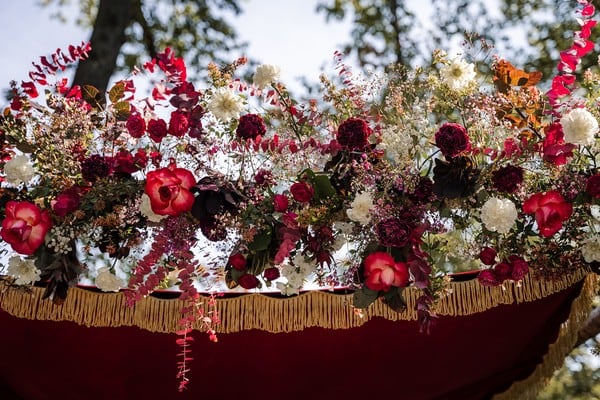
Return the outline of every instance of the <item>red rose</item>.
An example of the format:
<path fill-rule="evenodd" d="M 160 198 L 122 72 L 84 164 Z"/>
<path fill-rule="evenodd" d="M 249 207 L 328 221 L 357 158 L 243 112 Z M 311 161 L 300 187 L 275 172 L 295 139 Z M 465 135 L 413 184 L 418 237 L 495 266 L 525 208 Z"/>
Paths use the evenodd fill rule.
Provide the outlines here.
<path fill-rule="evenodd" d="M 479 283 L 483 286 L 496 286 L 500 284 L 497 279 L 494 273 L 491 269 L 487 269 L 481 271 L 478 276 Z"/>
<path fill-rule="evenodd" d="M 246 258 L 240 253 L 235 253 L 230 256 L 228 260 L 228 264 L 232 266 L 233 268 L 237 270 L 242 271 L 246 270 L 246 266 L 247 262 Z"/>
<path fill-rule="evenodd" d="M 496 250 L 490 247 L 484 247 L 481 251 L 479 257 L 482 262 L 486 265 L 490 265 L 488 266 L 494 265 L 496 258 L 497 254 Z"/>
<path fill-rule="evenodd" d="M 549 237 L 553 235 L 562 228 L 562 223 L 568 219 L 571 215 L 573 210 L 572 205 L 566 201 L 557 191 L 550 191 L 546 193 L 538 193 L 533 195 L 523 203 L 523 211 L 527 214 L 535 214 L 535 218 L 541 235 L 545 237 Z"/>
<path fill-rule="evenodd" d="M 464 152 L 470 149 L 470 143 L 467 131 L 462 125 L 454 123 L 444 123 L 435 134 L 435 144 L 441 151 L 444 156 L 450 158 L 455 157 Z"/>
<path fill-rule="evenodd" d="M 2 227 L 0 235 L 5 242 L 9 243 L 16 252 L 26 255 L 32 255 L 44 241 L 46 234 L 51 226 L 51 221 L 50 216 L 47 210 L 42 211 L 35 205 L 29 202 L 23 201 L 21 202 L 13 201 L 6 202 L 5 218 L 2 222 Z"/>
<path fill-rule="evenodd" d="M 511 279 L 515 281 L 519 281 L 523 279 L 527 274 L 529 272 L 529 268 L 528 263 L 521 257 L 514 255 L 509 256 L 509 261 L 512 267 Z"/>
<path fill-rule="evenodd" d="M 275 267 L 265 269 L 263 274 L 266 280 L 268 281 L 272 281 L 278 279 L 280 275 L 280 273 L 279 269 Z"/>
<path fill-rule="evenodd" d="M 152 140 L 157 143 L 160 143 L 167 134 L 167 125 L 165 121 L 161 119 L 153 119 L 149 121 L 147 130 Z"/>
<path fill-rule="evenodd" d="M 395 262 L 394 258 L 389 254 L 385 252 L 375 252 L 368 255 L 364 262 L 364 266 L 365 284 L 369 289 L 377 291 L 389 291 L 391 286 L 400 287 L 408 286 L 409 275 L 406 263 L 400 262 Z"/>
<path fill-rule="evenodd" d="M 351 117 L 344 121 L 339 125 L 336 137 L 339 144 L 343 149 L 353 151 L 361 151 L 365 149 L 369 143 L 368 144 L 368 139 L 372 131 L 369 127 L 367 121 L 360 118 Z"/>
<path fill-rule="evenodd" d="M 253 289 L 259 286 L 259 282 L 256 276 L 247 273 L 243 275 L 238 278 L 238 283 L 242 288 L 247 289 Z"/>
<path fill-rule="evenodd" d="M 162 215 L 169 215 L 176 216 L 183 212 L 190 211 L 194 202 L 194 195 L 189 191 L 196 183 L 193 174 L 188 170 L 181 168 L 162 168 L 148 173 L 145 188 L 145 193 L 149 196 L 152 210 L 157 214 Z"/>
<path fill-rule="evenodd" d="M 258 115 L 254 114 L 247 114 L 240 117 L 238 126 L 236 130 L 236 133 L 239 139 L 255 139 L 259 136 L 263 136 L 266 132 L 266 127 L 264 123 L 262 118 Z"/>
<path fill-rule="evenodd" d="M 141 115 L 137 113 L 132 113 L 128 118 L 126 123 L 126 127 L 130 135 L 135 138 L 141 138 L 146 130 L 146 124 L 144 119 Z"/>
<path fill-rule="evenodd" d="M 590 194 L 592 197 L 596 198 L 600 198 L 600 174 L 596 174 L 588 178 L 586 185 L 586 192 Z"/>
<path fill-rule="evenodd" d="M 170 118 L 168 130 L 168 133 L 174 136 L 179 137 L 183 136 L 187 132 L 189 125 L 187 116 L 183 113 L 179 111 L 173 111 Z"/>
<path fill-rule="evenodd" d="M 492 270 L 498 282 L 498 284 L 500 284 L 509 279 L 511 279 L 512 273 L 512 265 L 505 261 L 504 262 L 498 263 Z"/>
<path fill-rule="evenodd" d="M 62 193 L 58 195 L 55 201 L 52 206 L 55 214 L 58 216 L 63 217 L 77 209 L 80 203 L 80 196 L 79 192 L 77 188 L 71 188 Z"/>
<path fill-rule="evenodd" d="M 500 192 L 509 193 L 514 193 L 523 180 L 523 169 L 517 166 L 508 165 L 504 167 L 497 170 L 492 173 L 492 181 L 494 189 Z"/>
<path fill-rule="evenodd" d="M 563 130 L 561 124 L 557 122 L 548 126 L 546 130 L 546 137 L 545 137 L 542 145 L 543 159 L 555 165 L 562 165 L 566 164 L 568 158 L 573 156 L 572 150 L 576 147 L 574 144 L 569 143 L 565 143 Z"/>
<path fill-rule="evenodd" d="M 140 165 L 134 157 L 129 151 L 125 150 L 121 150 L 114 156 L 113 161 L 113 169 L 115 173 L 130 175 L 140 170 Z"/>
<path fill-rule="evenodd" d="M 275 194 L 273 198 L 274 208 L 275 212 L 286 212 L 289 204 L 288 197 L 284 195 L 280 194 Z"/>
<path fill-rule="evenodd" d="M 290 192 L 292 193 L 293 198 L 297 201 L 301 203 L 305 203 L 310 201 L 314 194 L 314 190 L 311 185 L 306 182 L 302 181 L 303 182 L 297 182 L 293 184 L 290 188 Z"/>

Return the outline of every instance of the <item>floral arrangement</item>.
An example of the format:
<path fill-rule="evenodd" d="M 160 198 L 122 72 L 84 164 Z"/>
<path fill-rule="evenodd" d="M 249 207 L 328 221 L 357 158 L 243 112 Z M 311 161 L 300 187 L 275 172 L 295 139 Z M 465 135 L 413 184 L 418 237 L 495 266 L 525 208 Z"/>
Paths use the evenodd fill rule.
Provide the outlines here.
<path fill-rule="evenodd" d="M 423 292 L 416 306 L 424 328 L 434 316 L 431 305 L 448 291 L 449 273 L 476 269 L 480 285 L 498 285 L 527 276 L 550 278 L 581 269 L 597 269 L 600 258 L 600 188 L 598 131 L 600 75 L 592 69 L 575 78 L 581 58 L 592 50 L 593 5 L 580 0 L 580 24 L 572 48 L 561 53 L 558 72 L 546 94 L 537 87 L 541 74 L 516 68 L 507 61 L 494 57 L 488 76 L 480 76 L 465 56 L 453 58 L 437 51 L 432 69 L 395 67 L 383 76 L 355 79 L 339 53 L 335 53 L 341 84 L 322 76 L 323 99 L 302 103 L 293 99 L 281 81 L 277 66 L 258 65 L 251 84 L 236 77 L 236 70 L 246 62 L 243 58 L 223 68 L 208 65 L 210 83 L 201 89 L 187 79 L 184 61 L 167 49 L 127 79 L 118 82 L 105 94 L 90 86 L 69 87 L 64 79 L 52 85 L 48 79 L 71 62 L 85 58 L 90 46 L 83 44 L 41 59 L 30 74 L 31 81 L 13 85 L 14 98 L 0 119 L 1 162 L 0 235 L 5 245 L 5 280 L 14 285 L 44 284 L 47 296 L 60 305 L 72 285 L 88 283 L 104 291 L 123 291 L 131 305 L 155 291 L 175 287 L 190 304 L 181 320 L 184 337 L 194 320 L 202 320 L 213 340 L 219 311 L 198 309 L 199 293 L 274 291 L 290 297 L 304 290 L 345 288 L 354 291 L 354 307 L 361 309 L 380 298 L 396 311 L 403 308 L 402 290 L 411 284 Z M 136 96 L 135 85 L 140 80 L 157 82 L 148 96 Z M 37 103 L 40 88 L 45 90 L 45 102 Z"/>

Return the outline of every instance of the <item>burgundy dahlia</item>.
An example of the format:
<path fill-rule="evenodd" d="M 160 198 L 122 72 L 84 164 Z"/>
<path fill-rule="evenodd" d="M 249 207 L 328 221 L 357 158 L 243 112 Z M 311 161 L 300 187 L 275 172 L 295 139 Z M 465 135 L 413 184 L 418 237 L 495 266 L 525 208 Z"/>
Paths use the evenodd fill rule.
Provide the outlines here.
<path fill-rule="evenodd" d="M 368 146 L 368 139 L 372 131 L 369 127 L 367 122 L 361 118 L 351 117 L 346 120 L 339 125 L 336 137 L 339 144 L 343 149 L 351 151 L 362 151 Z"/>
<path fill-rule="evenodd" d="M 413 229 L 412 225 L 398 218 L 389 218 L 378 223 L 376 227 L 376 234 L 377 234 L 379 243 L 384 246 L 395 247 L 403 247 L 408 244 Z"/>
<path fill-rule="evenodd" d="M 420 204 L 429 202 L 433 194 L 433 183 L 429 177 L 420 177 L 418 182 L 413 192 L 409 197 L 416 203 Z"/>
<path fill-rule="evenodd" d="M 259 115 L 253 114 L 247 114 L 240 117 L 238 126 L 236 132 L 238 138 L 243 139 L 255 139 L 259 136 L 263 136 L 266 132 L 266 127 L 263 120 Z"/>
<path fill-rule="evenodd" d="M 497 170 L 492 173 L 492 181 L 494 189 L 500 192 L 509 193 L 514 193 L 522 182 L 523 180 L 523 172 L 522 168 L 512 165 L 508 165 Z"/>
<path fill-rule="evenodd" d="M 587 179 L 586 188 L 586 192 L 589 193 L 592 197 L 596 198 L 600 198 L 600 174 L 597 174 L 592 176 Z"/>
<path fill-rule="evenodd" d="M 462 125 L 455 123 L 444 123 L 435 134 L 435 143 L 445 157 L 450 158 L 455 157 L 464 152 L 470 149 L 470 143 L 467 131 Z"/>
<path fill-rule="evenodd" d="M 89 157 L 81 161 L 81 170 L 83 178 L 87 181 L 92 183 L 96 182 L 96 180 L 107 177 L 111 174 L 112 170 L 112 159 L 101 155 L 96 154 Z"/>

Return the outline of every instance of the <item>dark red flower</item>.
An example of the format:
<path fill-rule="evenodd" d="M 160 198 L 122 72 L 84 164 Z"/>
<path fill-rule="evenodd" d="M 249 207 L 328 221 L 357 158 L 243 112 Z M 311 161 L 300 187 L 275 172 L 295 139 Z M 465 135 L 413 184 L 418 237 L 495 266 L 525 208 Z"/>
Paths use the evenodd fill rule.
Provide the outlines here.
<path fill-rule="evenodd" d="M 73 187 L 66 190 L 62 193 L 58 195 L 55 201 L 52 206 L 55 214 L 60 217 L 63 217 L 77 209 L 80 203 L 80 189 Z"/>
<path fill-rule="evenodd" d="M 131 153 L 126 150 L 121 150 L 114 156 L 113 161 L 113 169 L 116 174 L 130 175 L 135 172 L 139 171 L 141 166 L 137 162 L 137 161 Z"/>
<path fill-rule="evenodd" d="M 242 271 L 246 270 L 247 261 L 245 257 L 240 253 L 239 252 L 234 254 L 233 254 L 229 257 L 228 262 L 228 264 L 232 266 L 233 268 L 237 270 Z"/>
<path fill-rule="evenodd" d="M 522 258 L 516 255 L 512 255 L 509 257 L 509 261 L 512 267 L 512 270 L 510 279 L 516 281 L 520 281 L 526 276 L 529 271 L 529 266 L 527 262 Z"/>
<path fill-rule="evenodd" d="M 587 179 L 586 188 L 586 192 L 590 194 L 592 197 L 596 198 L 600 198 L 600 174 L 595 174 Z"/>
<path fill-rule="evenodd" d="M 87 181 L 94 183 L 98 179 L 105 178 L 109 176 L 112 172 L 112 159 L 101 155 L 95 154 L 81 161 L 81 170 L 83 178 Z"/>
<path fill-rule="evenodd" d="M 271 171 L 264 169 L 260 169 L 256 174 L 254 178 L 256 184 L 261 186 L 268 185 L 273 185 L 276 183 L 272 173 Z"/>
<path fill-rule="evenodd" d="M 280 275 L 280 273 L 279 269 L 275 267 L 265 269 L 263 274 L 265 279 L 268 281 L 272 281 L 278 279 Z"/>
<path fill-rule="evenodd" d="M 494 189 L 500 192 L 509 193 L 514 193 L 522 182 L 523 180 L 523 172 L 522 168 L 512 165 L 508 165 L 497 170 L 492 173 L 492 181 Z"/>
<path fill-rule="evenodd" d="M 490 266 L 495 264 L 496 260 L 497 253 L 496 250 L 490 247 L 484 247 L 480 252 L 479 257 L 482 262 L 486 265 Z"/>
<path fill-rule="evenodd" d="M 160 143 L 164 137 L 166 137 L 168 131 L 166 122 L 161 119 L 151 119 L 148 124 L 147 130 L 150 137 L 155 143 Z"/>
<path fill-rule="evenodd" d="M 370 289 L 376 291 L 388 291 L 392 286 L 397 287 L 404 287 L 408 285 L 409 277 L 408 266 L 403 262 L 396 262 L 392 256 L 385 252 L 375 252 L 368 255 L 364 262 L 364 267 L 365 285 Z"/>
<path fill-rule="evenodd" d="M 189 126 L 187 117 L 185 113 L 178 111 L 173 111 L 171 114 L 169 123 L 168 132 L 169 134 L 174 136 L 179 137 L 183 136 L 187 131 Z"/>
<path fill-rule="evenodd" d="M 576 147 L 574 144 L 569 143 L 565 143 L 563 130 L 561 124 L 558 122 L 549 125 L 545 132 L 546 136 L 544 139 L 542 147 L 544 161 L 550 162 L 555 165 L 562 165 L 566 164 L 568 158 L 573 156 L 572 150 Z"/>
<path fill-rule="evenodd" d="M 247 289 L 253 289 L 259 286 L 259 282 L 256 276 L 246 273 L 238 278 L 238 283 L 242 288 Z"/>
<path fill-rule="evenodd" d="M 240 117 L 238 126 L 236 132 L 238 138 L 243 139 L 255 139 L 259 136 L 263 136 L 266 132 L 266 127 L 263 120 L 259 115 L 255 114 L 247 114 Z"/>
<path fill-rule="evenodd" d="M 144 118 L 138 113 L 132 113 L 128 118 L 126 123 L 126 127 L 130 135 L 135 138 L 141 138 L 145 132 L 146 128 L 146 124 Z"/>
<path fill-rule="evenodd" d="M 289 205 L 288 197 L 284 195 L 280 194 L 275 194 L 273 198 L 274 210 L 277 212 L 286 212 Z"/>
<path fill-rule="evenodd" d="M 367 146 L 369 144 L 368 139 L 372 132 L 372 131 L 367 122 L 361 118 L 351 117 L 344 121 L 339 125 L 336 137 L 338 143 L 343 149 L 351 151 L 363 151 Z"/>
<path fill-rule="evenodd" d="M 470 149 L 470 140 L 466 129 L 462 125 L 455 123 L 444 123 L 435 134 L 435 143 L 445 157 L 450 158 L 455 157 Z"/>
<path fill-rule="evenodd" d="M 494 273 L 491 269 L 487 269 L 481 271 L 478 276 L 479 283 L 483 286 L 497 286 L 500 284 L 499 283 Z"/>
<path fill-rule="evenodd" d="M 375 228 L 379 243 L 384 246 L 397 247 L 403 247 L 408 244 L 413 230 L 413 226 L 405 221 L 398 218 L 389 218 L 378 223 Z"/>
<path fill-rule="evenodd" d="M 426 203 L 431 200 L 433 192 L 433 183 L 429 177 L 420 177 L 418 182 L 413 192 L 409 197 L 416 203 L 420 204 L 422 203 Z"/>
<path fill-rule="evenodd" d="M 301 203 L 305 203 L 309 202 L 312 198 L 314 194 L 314 190 L 312 186 L 306 182 L 302 181 L 300 182 L 296 182 L 290 187 L 290 191 L 292 195 L 295 200 Z"/>
<path fill-rule="evenodd" d="M 511 264 L 505 261 L 494 266 L 492 270 L 499 284 L 500 284 L 509 279 L 511 279 L 513 269 Z"/>
<path fill-rule="evenodd" d="M 553 235 L 562 228 L 562 223 L 571 216 L 573 209 L 572 205 L 566 201 L 557 191 L 550 191 L 546 193 L 537 193 L 533 195 L 523 203 L 523 212 L 527 214 L 535 214 L 535 218 L 541 235 L 545 237 L 549 237 Z"/>

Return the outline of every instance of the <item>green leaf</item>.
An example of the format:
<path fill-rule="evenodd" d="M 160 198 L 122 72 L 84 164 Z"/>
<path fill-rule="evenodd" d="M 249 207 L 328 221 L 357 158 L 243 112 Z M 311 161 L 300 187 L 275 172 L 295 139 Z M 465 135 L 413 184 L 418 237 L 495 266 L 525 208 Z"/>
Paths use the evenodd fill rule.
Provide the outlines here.
<path fill-rule="evenodd" d="M 91 85 L 84 85 L 82 88 L 82 96 L 84 100 L 94 108 L 99 109 L 103 109 L 105 102 L 105 98 L 103 94 L 95 87 Z"/>
<path fill-rule="evenodd" d="M 313 179 L 313 183 L 315 190 L 315 197 L 320 200 L 323 200 L 328 198 L 333 199 L 336 197 L 337 193 L 335 189 L 331 183 L 329 177 L 324 174 L 317 174 L 319 175 L 314 175 Z"/>
<path fill-rule="evenodd" d="M 406 307 L 406 303 L 402 295 L 403 288 L 391 287 L 389 291 L 384 293 L 384 300 L 387 305 L 393 310 L 397 312 L 403 311 Z"/>
<path fill-rule="evenodd" d="M 125 86 L 123 82 L 118 82 L 110 89 L 109 94 L 109 98 L 112 103 L 116 103 L 117 102 L 122 98 L 124 97 L 125 90 Z"/>
<path fill-rule="evenodd" d="M 262 231 L 255 236 L 253 241 L 248 245 L 248 249 L 254 252 L 258 252 L 263 250 L 267 250 L 270 244 L 272 236 L 272 230 L 268 229 Z"/>
<path fill-rule="evenodd" d="M 370 289 L 366 287 L 358 289 L 354 292 L 353 299 L 353 303 L 354 307 L 359 308 L 366 308 L 376 300 L 378 296 L 379 292 Z"/>
<path fill-rule="evenodd" d="M 122 121 L 127 120 L 130 114 L 130 106 L 129 102 L 125 101 L 119 101 L 114 104 L 114 107 L 117 118 Z"/>

